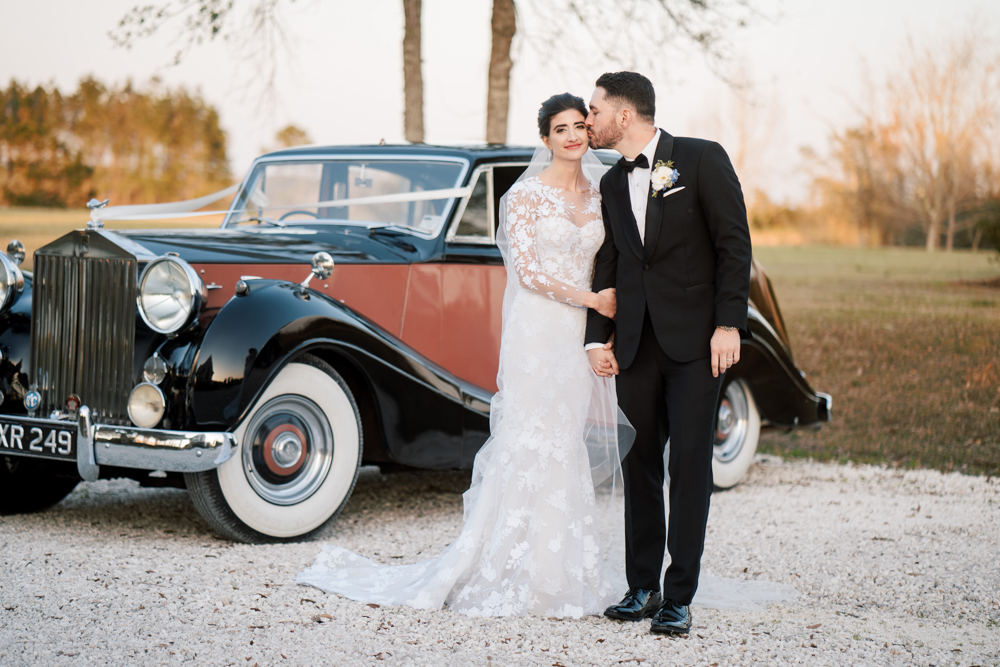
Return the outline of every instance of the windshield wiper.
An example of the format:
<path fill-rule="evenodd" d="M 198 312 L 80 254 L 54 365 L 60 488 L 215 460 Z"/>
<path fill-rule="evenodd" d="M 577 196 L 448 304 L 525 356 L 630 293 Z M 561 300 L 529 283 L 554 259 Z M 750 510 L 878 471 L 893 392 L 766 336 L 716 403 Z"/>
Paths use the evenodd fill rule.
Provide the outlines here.
<path fill-rule="evenodd" d="M 248 222 L 255 222 L 259 224 L 267 224 L 283 228 L 289 226 L 285 223 L 280 221 L 267 218 L 259 217 L 252 217 L 247 219 Z"/>

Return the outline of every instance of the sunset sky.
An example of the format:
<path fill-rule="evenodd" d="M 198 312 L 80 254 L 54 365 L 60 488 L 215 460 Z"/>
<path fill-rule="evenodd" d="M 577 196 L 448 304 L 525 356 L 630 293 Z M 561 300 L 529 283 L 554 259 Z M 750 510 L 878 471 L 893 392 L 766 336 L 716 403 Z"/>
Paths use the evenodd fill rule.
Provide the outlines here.
<path fill-rule="evenodd" d="M 198 89 L 219 111 L 228 136 L 234 176 L 241 176 L 252 159 L 272 141 L 275 130 L 291 122 L 306 129 L 316 142 L 341 144 L 402 141 L 401 0 L 370 0 L 360 3 L 325 0 L 295 0 L 284 13 L 294 50 L 279 63 L 278 103 L 271 112 L 257 104 L 260 89 L 248 64 L 239 62 L 235 45 L 219 42 L 195 49 L 180 66 L 170 66 L 174 28 L 127 51 L 115 48 L 106 34 L 137 0 L 102 0 L 98 4 L 66 0 L 0 1 L 0 84 L 15 78 L 30 85 L 56 83 L 63 91 L 72 89 L 81 76 L 91 74 L 104 82 L 145 81 L 157 74 L 168 84 Z M 1000 30 L 1000 1 L 952 0 L 946 3 L 923 0 L 759 0 L 764 18 L 751 27 L 731 34 L 737 63 L 754 84 L 745 95 L 759 127 L 760 165 L 744 178 L 773 194 L 773 198 L 799 200 L 808 195 L 799 150 L 807 145 L 823 155 L 829 133 L 850 123 L 863 96 L 866 70 L 877 83 L 898 60 L 909 36 L 919 43 L 936 43 L 959 34 L 975 21 L 990 35 Z M 485 135 L 486 78 L 490 43 L 490 3 L 483 0 L 423 0 L 426 140 L 433 143 L 482 142 Z M 650 73 L 657 90 L 657 123 L 672 133 L 733 141 L 726 124 L 733 94 L 713 76 L 695 50 L 649 45 L 663 53 L 659 71 Z M 589 99 L 596 76 L 621 65 L 604 60 L 580 37 L 564 56 L 543 62 L 532 44 L 516 42 L 508 142 L 535 145 L 537 105 L 550 94 L 568 90 Z M 521 34 L 539 34 L 548 30 L 525 11 Z"/>

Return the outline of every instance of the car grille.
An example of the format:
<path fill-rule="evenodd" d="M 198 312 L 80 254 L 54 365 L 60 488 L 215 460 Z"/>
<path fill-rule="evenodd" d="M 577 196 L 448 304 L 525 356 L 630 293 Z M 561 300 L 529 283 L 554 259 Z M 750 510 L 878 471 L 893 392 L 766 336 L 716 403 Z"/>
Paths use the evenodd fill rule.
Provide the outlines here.
<path fill-rule="evenodd" d="M 32 381 L 42 396 L 38 416 L 47 416 L 54 410 L 64 410 L 68 396 L 75 394 L 90 408 L 95 422 L 116 425 L 127 424 L 127 398 L 134 382 L 133 369 L 138 262 L 134 256 L 93 232 L 74 232 L 35 253 L 34 259 L 32 334 Z"/>

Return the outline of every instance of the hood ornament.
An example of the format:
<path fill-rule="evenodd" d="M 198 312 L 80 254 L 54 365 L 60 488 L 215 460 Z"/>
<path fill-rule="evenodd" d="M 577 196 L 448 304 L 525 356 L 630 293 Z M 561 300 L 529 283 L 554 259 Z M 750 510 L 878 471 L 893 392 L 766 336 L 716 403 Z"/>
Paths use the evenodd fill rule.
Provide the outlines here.
<path fill-rule="evenodd" d="M 93 197 L 87 204 L 87 208 L 90 209 L 90 219 L 87 224 L 88 229 L 102 229 L 104 225 L 103 221 L 98 216 L 98 212 L 109 204 L 109 198 L 101 201 Z"/>

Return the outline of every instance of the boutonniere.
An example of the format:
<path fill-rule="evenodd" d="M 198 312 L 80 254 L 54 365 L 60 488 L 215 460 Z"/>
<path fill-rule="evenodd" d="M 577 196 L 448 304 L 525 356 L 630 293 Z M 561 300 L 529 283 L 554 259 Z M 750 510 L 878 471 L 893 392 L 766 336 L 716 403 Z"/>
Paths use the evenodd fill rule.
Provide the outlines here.
<path fill-rule="evenodd" d="M 673 187 L 679 178 L 679 171 L 674 166 L 674 161 L 669 161 L 665 162 L 659 159 L 655 164 L 651 173 L 651 177 L 652 197 L 656 197 L 659 192 Z"/>

